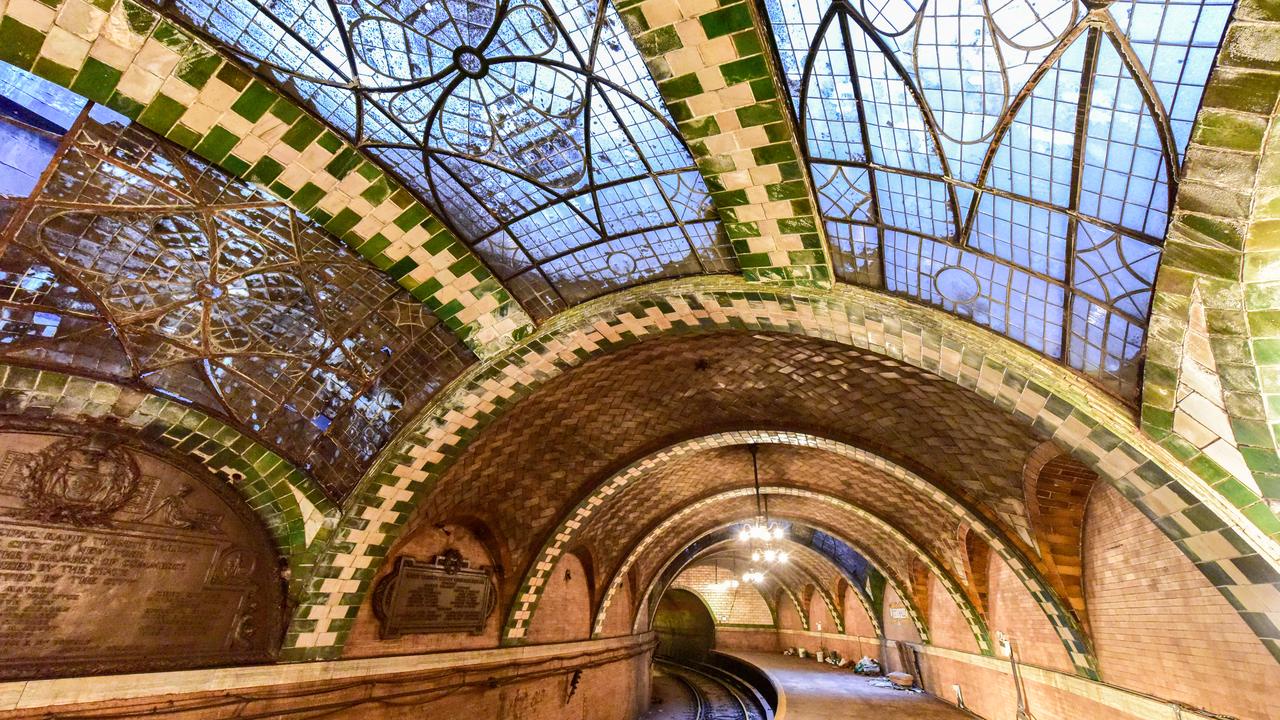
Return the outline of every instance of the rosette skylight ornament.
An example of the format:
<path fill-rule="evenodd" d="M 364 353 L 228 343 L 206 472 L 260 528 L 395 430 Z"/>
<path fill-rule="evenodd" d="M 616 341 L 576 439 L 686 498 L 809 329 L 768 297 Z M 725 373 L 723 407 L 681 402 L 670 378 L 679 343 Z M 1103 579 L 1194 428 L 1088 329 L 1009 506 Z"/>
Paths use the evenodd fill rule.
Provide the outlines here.
<path fill-rule="evenodd" d="M 1229 0 L 862 0 L 765 0 L 838 276 L 932 303 L 995 330 L 1088 374 L 1124 398 L 1134 399 L 1155 274 L 1190 130 L 1233 3 Z"/>
<path fill-rule="evenodd" d="M 170 0 L 164 10 L 200 30 L 273 78 L 396 174 L 469 243 L 534 315 L 542 318 L 569 305 L 629 283 L 694 273 L 735 271 L 732 251 L 723 241 L 703 181 L 666 112 L 656 86 L 612 4 L 595 0 L 392 0 L 387 2 L 298 0 Z"/>

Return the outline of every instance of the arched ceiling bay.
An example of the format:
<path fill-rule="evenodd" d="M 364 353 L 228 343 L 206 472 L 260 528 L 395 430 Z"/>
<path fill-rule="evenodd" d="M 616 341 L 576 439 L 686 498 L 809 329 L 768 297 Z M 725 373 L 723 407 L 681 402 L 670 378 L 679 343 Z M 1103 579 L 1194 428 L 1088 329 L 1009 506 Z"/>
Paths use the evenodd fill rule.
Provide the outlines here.
<path fill-rule="evenodd" d="M 1037 432 L 962 388 L 900 362 L 822 340 L 744 333 L 726 333 L 703 336 L 661 338 L 590 362 L 574 372 L 555 379 L 486 429 L 441 479 L 421 510 L 425 518 L 443 518 L 459 513 L 488 517 L 518 556 L 525 559 L 567 508 L 603 476 L 655 449 L 712 432 L 743 428 L 803 431 L 847 442 L 903 465 L 974 504 L 1016 536 L 1025 524 L 1021 500 L 1021 468 L 1026 455 L 1041 442 Z M 745 452 L 726 453 L 739 482 L 750 484 Z M 796 482 L 839 482 L 833 478 L 804 478 Z M 712 476 L 722 483 L 735 482 L 722 472 Z"/>

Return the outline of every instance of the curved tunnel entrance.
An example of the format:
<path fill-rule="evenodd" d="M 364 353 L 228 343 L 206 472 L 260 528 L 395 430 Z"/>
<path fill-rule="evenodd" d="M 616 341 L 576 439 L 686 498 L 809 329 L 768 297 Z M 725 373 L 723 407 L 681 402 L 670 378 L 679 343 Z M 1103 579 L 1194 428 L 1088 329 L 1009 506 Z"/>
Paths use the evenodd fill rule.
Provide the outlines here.
<path fill-rule="evenodd" d="M 655 653 L 657 657 L 685 663 L 699 663 L 705 661 L 714 644 L 715 636 L 714 620 L 702 599 L 688 590 L 673 588 L 665 592 L 659 602 L 652 626 L 658 637 L 658 645 Z"/>

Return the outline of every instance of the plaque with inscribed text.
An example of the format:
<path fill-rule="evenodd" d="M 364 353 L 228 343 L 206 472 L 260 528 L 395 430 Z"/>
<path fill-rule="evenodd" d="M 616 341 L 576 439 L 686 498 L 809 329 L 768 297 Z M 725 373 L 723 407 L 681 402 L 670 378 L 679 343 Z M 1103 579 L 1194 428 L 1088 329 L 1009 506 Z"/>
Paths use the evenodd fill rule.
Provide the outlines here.
<path fill-rule="evenodd" d="M 374 610 L 381 623 L 382 639 L 392 639 L 407 634 L 458 632 L 481 633 L 494 607 L 496 593 L 488 569 L 470 567 L 454 550 L 428 561 L 407 557 L 397 558 L 393 571 L 381 581 L 375 591 Z"/>

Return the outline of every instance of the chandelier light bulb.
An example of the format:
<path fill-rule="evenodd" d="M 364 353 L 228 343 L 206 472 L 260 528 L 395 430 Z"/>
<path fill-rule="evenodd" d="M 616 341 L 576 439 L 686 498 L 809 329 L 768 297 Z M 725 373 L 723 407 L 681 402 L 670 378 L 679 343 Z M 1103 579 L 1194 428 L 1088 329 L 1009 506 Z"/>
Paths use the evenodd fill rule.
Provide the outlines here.
<path fill-rule="evenodd" d="M 751 534 L 750 530 L 744 527 L 739 533 L 738 537 L 740 542 L 748 542 L 751 538 Z"/>
<path fill-rule="evenodd" d="M 779 540 L 783 538 L 784 532 L 782 527 L 778 526 L 773 528 L 772 532 L 773 538 Z"/>
<path fill-rule="evenodd" d="M 778 557 L 777 551 L 773 549 L 766 549 L 764 552 L 764 558 L 766 562 L 772 563 L 777 561 Z"/>
<path fill-rule="evenodd" d="M 782 563 L 787 563 L 789 560 L 789 553 L 785 551 L 778 552 L 777 560 Z"/>
<path fill-rule="evenodd" d="M 751 558 L 753 562 L 759 562 L 761 553 L 757 550 L 752 552 Z"/>

